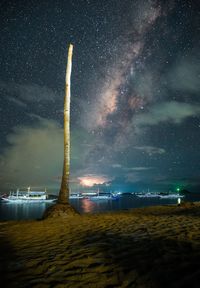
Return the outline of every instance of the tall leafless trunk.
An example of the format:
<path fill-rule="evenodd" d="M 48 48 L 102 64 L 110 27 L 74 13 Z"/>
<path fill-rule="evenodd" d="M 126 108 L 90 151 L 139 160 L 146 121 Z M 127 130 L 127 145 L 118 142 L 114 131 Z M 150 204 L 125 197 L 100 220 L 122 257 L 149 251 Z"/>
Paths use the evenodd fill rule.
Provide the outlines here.
<path fill-rule="evenodd" d="M 72 64 L 72 60 L 73 46 L 74 45 L 70 44 L 68 52 L 68 59 L 66 73 L 66 85 L 65 89 L 64 106 L 64 155 L 63 172 L 61 185 L 59 194 L 58 199 L 58 203 L 63 204 L 68 203 L 69 197 L 69 181 L 70 161 L 70 103 L 71 93 L 70 88 Z"/>

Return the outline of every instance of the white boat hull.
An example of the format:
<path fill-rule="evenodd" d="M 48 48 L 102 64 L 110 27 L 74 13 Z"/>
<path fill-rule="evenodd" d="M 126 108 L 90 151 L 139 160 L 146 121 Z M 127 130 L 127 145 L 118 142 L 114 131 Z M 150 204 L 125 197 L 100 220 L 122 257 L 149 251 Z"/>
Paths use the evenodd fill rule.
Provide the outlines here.
<path fill-rule="evenodd" d="M 5 198 L 3 196 L 2 200 L 6 202 L 13 203 L 45 203 L 43 202 L 48 203 L 50 203 L 56 201 L 56 199 L 27 199 L 23 198 L 25 199 L 21 198 L 23 199 L 17 198 L 19 199 Z"/>
<path fill-rule="evenodd" d="M 18 188 L 16 192 L 10 192 L 10 195 L 8 196 L 3 196 L 1 199 L 6 202 L 13 203 L 44 203 L 42 202 L 50 203 L 56 201 L 56 198 L 49 198 L 46 192 L 46 188 L 45 191 L 32 191 L 29 186 L 27 190 L 28 191 L 20 191 Z"/>
<path fill-rule="evenodd" d="M 136 194 L 137 197 L 142 198 L 158 198 L 161 196 L 157 195 L 155 195 L 151 194 L 153 195 L 147 194 L 137 194 L 139 195 Z"/>
<path fill-rule="evenodd" d="M 160 195 L 160 199 L 174 199 L 183 198 L 184 196 L 185 195 L 180 195 L 173 194 L 169 195 Z"/>
<path fill-rule="evenodd" d="M 152 198 L 167 199 L 174 199 L 183 198 L 184 196 L 185 195 L 175 194 L 170 194 L 166 195 L 168 194 L 164 195 L 156 194 L 147 193 L 145 194 L 136 194 L 137 197 L 142 198 Z"/>
<path fill-rule="evenodd" d="M 93 200 L 115 200 L 119 198 L 119 196 L 112 196 L 104 195 L 100 195 L 98 196 L 92 196 L 88 199 Z"/>
<path fill-rule="evenodd" d="M 71 195 L 73 196 L 69 196 L 69 199 L 82 199 L 87 197 L 81 196 Z"/>

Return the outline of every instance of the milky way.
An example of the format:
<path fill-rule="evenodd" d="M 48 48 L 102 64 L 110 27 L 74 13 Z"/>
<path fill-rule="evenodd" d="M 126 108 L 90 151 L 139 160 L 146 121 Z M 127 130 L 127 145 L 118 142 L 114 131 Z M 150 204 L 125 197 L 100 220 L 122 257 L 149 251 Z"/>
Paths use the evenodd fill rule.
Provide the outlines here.
<path fill-rule="evenodd" d="M 71 154 L 71 188 L 76 190 L 86 185 L 97 190 L 96 183 L 103 189 L 134 191 L 147 189 L 162 190 L 173 190 L 177 186 L 198 191 L 199 183 L 200 108 L 198 96 L 200 91 L 199 78 L 199 38 L 198 1 L 141 1 L 137 0 L 115 1 L 52 1 L 32 1 L 27 2 L 4 1 L 1 5 L 1 66 L 0 70 L 1 116 L 0 175 L 1 191 L 19 187 L 31 186 L 38 187 L 45 186 L 54 192 L 58 191 L 62 169 L 62 146 L 63 106 L 66 60 L 69 42 L 74 45 L 72 77 L 71 118 L 72 149 Z"/>

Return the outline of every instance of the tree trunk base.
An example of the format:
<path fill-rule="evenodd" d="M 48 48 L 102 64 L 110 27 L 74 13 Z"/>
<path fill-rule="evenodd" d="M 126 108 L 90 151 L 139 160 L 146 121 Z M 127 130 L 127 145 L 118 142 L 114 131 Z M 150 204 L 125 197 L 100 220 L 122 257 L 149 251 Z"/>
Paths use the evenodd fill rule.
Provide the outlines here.
<path fill-rule="evenodd" d="M 80 215 L 69 203 L 63 204 L 57 203 L 59 204 L 56 204 L 47 208 L 45 212 L 44 211 L 43 219 L 55 218 L 59 218 L 59 217 L 63 218 L 67 218 L 71 216 L 75 216 Z"/>

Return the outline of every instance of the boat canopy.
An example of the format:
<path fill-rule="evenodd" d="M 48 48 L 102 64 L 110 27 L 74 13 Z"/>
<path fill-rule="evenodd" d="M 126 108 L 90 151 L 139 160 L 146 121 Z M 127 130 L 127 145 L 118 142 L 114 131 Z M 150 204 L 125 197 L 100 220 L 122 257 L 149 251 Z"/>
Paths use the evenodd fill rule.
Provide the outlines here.
<path fill-rule="evenodd" d="M 47 193 L 43 191 L 29 191 L 28 194 L 31 195 L 44 195 Z M 27 193 L 27 192 L 26 191 L 26 193 Z"/>

